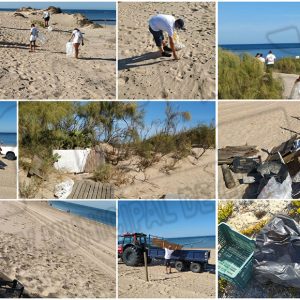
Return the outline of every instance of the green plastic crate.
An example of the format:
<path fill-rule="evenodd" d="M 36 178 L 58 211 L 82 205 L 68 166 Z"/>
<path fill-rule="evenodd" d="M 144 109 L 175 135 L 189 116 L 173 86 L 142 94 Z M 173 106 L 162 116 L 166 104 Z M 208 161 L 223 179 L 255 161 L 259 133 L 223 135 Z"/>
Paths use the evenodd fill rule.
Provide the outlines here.
<path fill-rule="evenodd" d="M 252 275 L 253 265 L 253 255 L 255 247 L 255 241 L 247 237 L 232 229 L 225 223 L 220 223 L 218 227 L 218 240 L 220 248 L 218 252 L 218 270 L 219 276 L 225 279 L 238 287 L 243 288 L 246 286 Z"/>

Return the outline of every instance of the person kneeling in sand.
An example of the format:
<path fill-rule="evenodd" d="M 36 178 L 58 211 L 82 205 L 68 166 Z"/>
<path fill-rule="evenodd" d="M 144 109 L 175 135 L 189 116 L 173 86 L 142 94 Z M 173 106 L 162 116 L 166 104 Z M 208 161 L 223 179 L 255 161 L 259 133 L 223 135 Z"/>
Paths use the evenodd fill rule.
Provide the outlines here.
<path fill-rule="evenodd" d="M 84 45 L 83 35 L 79 29 L 75 28 L 72 34 L 70 41 L 72 41 L 74 49 L 75 49 L 75 58 L 78 59 L 79 53 L 79 48 L 80 44 Z"/>
<path fill-rule="evenodd" d="M 151 17 L 149 21 L 149 30 L 153 36 L 157 47 L 158 47 L 160 52 L 163 57 L 169 57 L 173 56 L 167 52 L 173 52 L 174 59 L 178 60 L 179 59 L 177 55 L 174 43 L 174 31 L 178 29 L 185 30 L 184 25 L 184 21 L 181 19 L 174 20 L 176 19 L 170 15 L 159 14 Z M 169 37 L 170 49 L 166 44 L 163 33 L 165 30 Z"/>
<path fill-rule="evenodd" d="M 176 250 L 172 250 L 170 245 L 168 248 L 165 248 L 165 254 L 164 259 L 165 257 L 166 274 L 171 274 L 171 257 L 172 253 Z M 168 271 L 169 269 L 169 273 Z"/>
<path fill-rule="evenodd" d="M 34 52 L 36 49 L 36 42 L 38 35 L 38 30 L 35 26 L 35 24 L 31 24 L 30 37 L 30 52 Z"/>

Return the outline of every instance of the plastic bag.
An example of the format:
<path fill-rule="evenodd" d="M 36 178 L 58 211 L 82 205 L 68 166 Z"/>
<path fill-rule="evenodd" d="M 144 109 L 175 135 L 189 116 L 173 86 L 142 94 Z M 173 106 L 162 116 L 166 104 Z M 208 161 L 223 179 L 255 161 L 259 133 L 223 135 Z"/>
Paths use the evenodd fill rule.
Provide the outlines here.
<path fill-rule="evenodd" d="M 179 36 L 175 31 L 173 35 L 174 40 L 174 44 L 176 51 L 180 50 L 186 47 L 185 46 L 185 45 L 180 42 Z"/>
<path fill-rule="evenodd" d="M 52 32 L 53 31 L 53 27 L 52 26 L 48 26 L 47 30 L 49 31 L 47 32 Z"/>
<path fill-rule="evenodd" d="M 67 42 L 66 45 L 66 54 L 69 58 L 70 57 L 74 55 L 74 50 L 73 43 L 71 42 Z"/>
<path fill-rule="evenodd" d="M 57 198 L 61 199 L 65 199 L 71 194 L 74 183 L 75 182 L 71 179 L 69 179 L 61 183 L 56 185 L 54 190 L 54 194 Z"/>
<path fill-rule="evenodd" d="M 45 35 L 39 32 L 38 37 L 38 41 L 39 39 L 40 43 L 45 44 L 47 41 L 47 39 Z"/>
<path fill-rule="evenodd" d="M 263 188 L 259 194 L 257 198 L 258 199 L 292 199 L 292 180 L 289 174 L 286 179 L 281 183 L 276 181 L 275 177 L 271 177 L 271 178 L 268 182 Z"/>
<path fill-rule="evenodd" d="M 277 215 L 273 220 L 266 225 L 256 237 L 256 249 L 254 253 L 254 275 L 259 282 L 263 283 L 272 282 L 289 287 L 300 288 L 300 227 L 294 220 L 287 216 L 281 215 Z"/>

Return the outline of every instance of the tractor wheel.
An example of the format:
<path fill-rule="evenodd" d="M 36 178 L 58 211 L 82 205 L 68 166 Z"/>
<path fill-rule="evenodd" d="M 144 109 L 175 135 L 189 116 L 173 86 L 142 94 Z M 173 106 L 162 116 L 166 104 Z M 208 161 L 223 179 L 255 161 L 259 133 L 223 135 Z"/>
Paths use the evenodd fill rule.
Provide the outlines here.
<path fill-rule="evenodd" d="M 123 253 L 122 258 L 123 262 L 128 266 L 136 266 L 140 265 L 143 261 L 142 251 L 132 246 L 127 248 L 126 248 Z"/>
<path fill-rule="evenodd" d="M 15 160 L 16 158 L 15 154 L 12 152 L 7 152 L 5 158 L 9 160 Z"/>
<path fill-rule="evenodd" d="M 186 264 L 185 266 L 184 262 L 180 261 L 176 261 L 175 263 L 175 267 L 177 271 L 182 272 L 186 270 Z"/>
<path fill-rule="evenodd" d="M 192 262 L 190 265 L 190 270 L 195 273 L 202 273 L 203 271 L 203 265 L 199 263 Z"/>

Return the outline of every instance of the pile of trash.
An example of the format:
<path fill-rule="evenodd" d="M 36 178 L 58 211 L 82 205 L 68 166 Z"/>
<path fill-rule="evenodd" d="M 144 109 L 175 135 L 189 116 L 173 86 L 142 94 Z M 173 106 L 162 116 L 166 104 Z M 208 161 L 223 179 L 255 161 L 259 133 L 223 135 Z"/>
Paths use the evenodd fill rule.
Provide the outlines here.
<path fill-rule="evenodd" d="M 237 183 L 233 176 L 232 172 L 239 175 L 238 183 L 251 185 L 252 189 L 252 193 L 251 198 L 264 199 L 296 199 L 300 198 L 300 165 L 298 158 L 300 155 L 300 141 L 295 134 L 291 139 L 272 149 L 268 154 L 267 159 L 263 162 L 255 146 L 228 146 L 219 150 L 219 165 L 221 165 L 225 186 L 229 189 L 236 187 Z"/>

